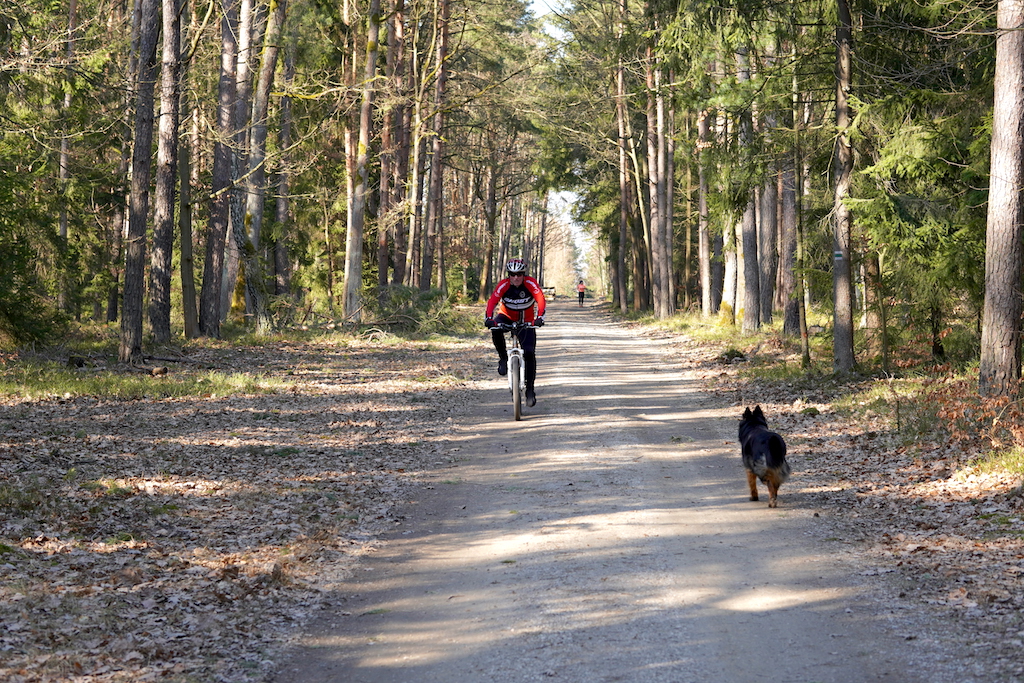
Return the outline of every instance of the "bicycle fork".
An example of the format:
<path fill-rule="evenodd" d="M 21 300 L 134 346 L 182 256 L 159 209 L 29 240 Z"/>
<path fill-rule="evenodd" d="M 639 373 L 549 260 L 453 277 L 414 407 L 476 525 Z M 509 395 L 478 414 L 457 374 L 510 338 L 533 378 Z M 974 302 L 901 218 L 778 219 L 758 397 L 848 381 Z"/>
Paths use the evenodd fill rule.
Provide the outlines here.
<path fill-rule="evenodd" d="M 520 392 L 525 394 L 526 382 L 526 377 L 525 360 L 522 349 L 517 347 L 514 347 L 508 350 L 508 362 L 510 371 L 508 372 L 509 390 L 515 392 L 514 382 L 518 380 Z M 514 366 L 517 371 L 511 371 Z"/>

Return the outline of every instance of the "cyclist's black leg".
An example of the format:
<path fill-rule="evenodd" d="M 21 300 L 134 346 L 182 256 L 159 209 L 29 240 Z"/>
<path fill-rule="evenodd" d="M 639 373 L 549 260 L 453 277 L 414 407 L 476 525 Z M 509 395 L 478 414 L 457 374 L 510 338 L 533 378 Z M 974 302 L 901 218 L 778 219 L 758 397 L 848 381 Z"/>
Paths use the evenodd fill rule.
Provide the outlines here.
<path fill-rule="evenodd" d="M 525 376 L 526 394 L 525 398 L 527 407 L 533 407 L 536 403 L 535 383 L 537 371 L 537 363 L 536 354 L 531 352 L 524 352 Z"/>
<path fill-rule="evenodd" d="M 496 329 L 492 329 L 492 341 L 500 360 L 507 360 L 508 355 L 506 341 L 504 332 Z M 512 322 L 508 317 L 499 313 L 494 319 L 497 324 L 506 324 Z"/>
<path fill-rule="evenodd" d="M 520 342 L 524 353 L 526 386 L 528 390 L 533 390 L 537 372 L 536 347 L 536 329 L 525 329 L 520 334 Z"/>
<path fill-rule="evenodd" d="M 492 330 L 492 341 L 500 359 L 507 359 L 507 347 L 504 333 L 497 330 Z"/>
<path fill-rule="evenodd" d="M 520 343 L 525 355 L 529 355 L 534 353 L 536 349 L 536 339 L 537 341 L 536 329 L 532 328 L 528 328 L 520 331 L 519 336 Z"/>

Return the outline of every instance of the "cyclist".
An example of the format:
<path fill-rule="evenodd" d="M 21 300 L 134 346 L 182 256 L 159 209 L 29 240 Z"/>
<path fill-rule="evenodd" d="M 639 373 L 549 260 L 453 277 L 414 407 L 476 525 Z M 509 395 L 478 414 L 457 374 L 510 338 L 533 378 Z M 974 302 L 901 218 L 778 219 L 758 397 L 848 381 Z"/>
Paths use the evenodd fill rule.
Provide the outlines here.
<path fill-rule="evenodd" d="M 484 324 L 488 329 L 502 323 L 527 322 L 539 327 L 543 325 L 546 302 L 542 289 L 536 279 L 526 275 L 526 264 L 522 258 L 513 258 L 506 263 L 507 277 L 497 284 L 487 303 Z M 523 352 L 525 364 L 526 405 L 530 407 L 536 405 L 535 382 L 537 368 L 536 355 L 536 331 L 532 327 L 517 332 Z M 492 340 L 499 357 L 498 374 L 503 376 L 507 374 L 508 358 L 504 331 L 492 329 Z"/>
<path fill-rule="evenodd" d="M 579 299 L 579 306 L 582 307 L 584 303 L 585 294 L 586 288 L 584 280 L 580 279 L 578 283 L 576 288 L 577 288 Z"/>

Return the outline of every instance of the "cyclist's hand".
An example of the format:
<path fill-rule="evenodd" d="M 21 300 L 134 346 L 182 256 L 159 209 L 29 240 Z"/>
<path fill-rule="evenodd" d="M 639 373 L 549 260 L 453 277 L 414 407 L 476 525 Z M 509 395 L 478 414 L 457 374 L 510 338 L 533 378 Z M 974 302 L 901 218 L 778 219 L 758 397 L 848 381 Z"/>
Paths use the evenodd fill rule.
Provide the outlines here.
<path fill-rule="evenodd" d="M 489 318 L 485 318 L 484 324 L 486 328 L 492 328 L 495 326 L 495 322 L 492 318 L 488 317 Z"/>
<path fill-rule="evenodd" d="M 534 326 L 537 327 L 541 327 L 543 326 L 545 321 L 543 316 L 539 316 L 534 322 Z"/>

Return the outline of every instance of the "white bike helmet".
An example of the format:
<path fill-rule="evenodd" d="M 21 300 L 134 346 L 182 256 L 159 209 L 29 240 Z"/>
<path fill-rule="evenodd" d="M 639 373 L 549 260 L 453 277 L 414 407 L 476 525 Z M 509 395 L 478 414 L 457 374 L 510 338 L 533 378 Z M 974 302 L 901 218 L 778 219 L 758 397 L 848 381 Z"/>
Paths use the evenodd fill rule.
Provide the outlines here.
<path fill-rule="evenodd" d="M 509 275 L 525 274 L 526 268 L 525 261 L 521 258 L 513 258 L 508 261 L 506 265 L 506 269 Z"/>

